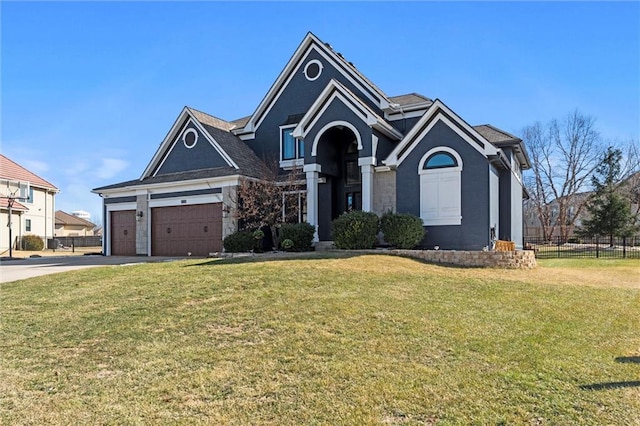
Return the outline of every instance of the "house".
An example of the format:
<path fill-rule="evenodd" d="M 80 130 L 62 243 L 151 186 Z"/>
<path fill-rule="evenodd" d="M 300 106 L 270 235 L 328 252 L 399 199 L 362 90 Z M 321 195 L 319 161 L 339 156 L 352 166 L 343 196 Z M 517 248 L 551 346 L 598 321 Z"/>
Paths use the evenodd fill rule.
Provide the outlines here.
<path fill-rule="evenodd" d="M 331 241 L 330 224 L 341 213 L 353 209 L 382 213 L 392 211 L 411 213 L 421 217 L 427 231 L 423 246 L 429 248 L 480 250 L 490 245 L 493 237 L 515 241 L 518 247 L 522 247 L 522 170 L 531 166 L 521 139 L 490 125 L 471 126 L 440 100 L 413 93 L 389 97 L 332 47 L 309 32 L 305 37 L 258 106 L 250 116 L 230 121 L 223 120 L 189 107 L 183 109 L 139 178 L 94 189 L 104 200 L 105 254 L 132 255 L 202 255 L 222 251 L 222 238 L 237 230 L 234 200 L 238 184 L 243 178 L 260 179 L 268 158 L 275 157 L 282 173 L 296 169 L 302 169 L 304 184 L 298 194 L 298 202 L 306 207 L 303 219 L 315 226 L 317 244 Z"/>
<path fill-rule="evenodd" d="M 55 237 L 88 236 L 93 236 L 96 225 L 89 221 L 81 217 L 64 212 L 64 211 L 59 210 L 55 212 Z"/>
<path fill-rule="evenodd" d="M 5 251 L 9 249 L 9 221 L 11 225 L 11 239 L 12 247 L 16 249 L 16 244 L 23 235 L 34 234 L 44 239 L 46 248 L 47 240 L 53 236 L 54 230 L 54 215 L 55 195 L 60 191 L 54 185 L 0 153 L 0 250 Z M 9 204 L 11 204 L 11 221 L 9 215 Z"/>

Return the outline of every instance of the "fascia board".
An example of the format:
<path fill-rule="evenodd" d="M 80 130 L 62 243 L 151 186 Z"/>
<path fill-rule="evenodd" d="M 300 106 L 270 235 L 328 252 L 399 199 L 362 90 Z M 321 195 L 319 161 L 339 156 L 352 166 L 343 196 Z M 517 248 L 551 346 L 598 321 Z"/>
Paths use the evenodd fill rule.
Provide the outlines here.
<path fill-rule="evenodd" d="M 191 180 L 156 183 L 141 185 L 136 185 L 110 189 L 97 192 L 91 191 L 97 194 L 107 195 L 108 197 L 119 196 L 125 196 L 136 195 L 137 191 L 143 190 L 147 191 L 152 190 L 158 190 L 170 188 L 175 188 L 179 190 L 185 190 L 185 187 L 193 186 L 193 189 L 204 189 L 216 187 L 234 186 L 237 185 L 242 177 L 239 175 L 226 176 L 213 178 L 206 178 Z"/>

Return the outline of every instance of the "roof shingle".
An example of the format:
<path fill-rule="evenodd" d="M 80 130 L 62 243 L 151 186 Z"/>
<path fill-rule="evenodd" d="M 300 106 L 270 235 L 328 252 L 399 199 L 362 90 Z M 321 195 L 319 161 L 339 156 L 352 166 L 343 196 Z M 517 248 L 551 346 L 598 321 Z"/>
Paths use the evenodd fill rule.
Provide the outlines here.
<path fill-rule="evenodd" d="M 7 179 L 25 182 L 29 182 L 31 186 L 34 186 L 58 191 L 58 188 L 49 182 L 11 160 L 0 153 L 0 179 Z"/>

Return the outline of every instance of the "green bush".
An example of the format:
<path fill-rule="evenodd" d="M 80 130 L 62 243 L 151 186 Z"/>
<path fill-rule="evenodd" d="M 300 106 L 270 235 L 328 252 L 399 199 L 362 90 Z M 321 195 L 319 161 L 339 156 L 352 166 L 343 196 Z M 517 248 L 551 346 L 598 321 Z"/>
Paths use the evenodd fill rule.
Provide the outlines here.
<path fill-rule="evenodd" d="M 308 223 L 296 223 L 294 224 L 283 224 L 280 229 L 280 233 L 281 247 L 288 251 L 309 251 L 313 250 L 312 244 L 316 227 Z M 285 247 L 284 242 L 286 240 L 290 240 L 294 244 L 289 248 Z"/>
<path fill-rule="evenodd" d="M 424 238 L 425 232 L 422 221 L 419 217 L 411 214 L 393 213 L 385 213 L 381 219 L 381 229 L 384 235 L 384 240 L 392 246 L 403 249 L 411 249 L 417 246 Z"/>
<path fill-rule="evenodd" d="M 243 230 L 231 234 L 224 238 L 223 243 L 225 251 L 234 253 L 241 252 L 247 252 L 258 249 L 258 244 L 260 244 L 260 240 L 255 239 L 254 232 L 247 230 Z"/>
<path fill-rule="evenodd" d="M 44 241 L 39 237 L 35 235 L 24 235 L 21 240 L 22 249 L 29 251 L 39 251 L 43 250 L 44 246 Z"/>
<path fill-rule="evenodd" d="M 342 249 L 370 249 L 374 247 L 376 243 L 379 226 L 379 217 L 373 212 L 351 211 L 343 214 L 333 221 L 331 229 L 332 237 L 337 248 Z"/>
<path fill-rule="evenodd" d="M 290 239 L 284 239 L 281 243 L 281 247 L 285 250 L 291 250 L 294 246 L 294 242 Z"/>

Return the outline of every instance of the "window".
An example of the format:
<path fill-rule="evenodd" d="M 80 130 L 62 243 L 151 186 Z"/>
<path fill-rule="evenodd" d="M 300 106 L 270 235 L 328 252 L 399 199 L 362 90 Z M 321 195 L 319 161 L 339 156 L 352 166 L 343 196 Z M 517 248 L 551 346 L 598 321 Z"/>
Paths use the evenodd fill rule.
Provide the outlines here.
<path fill-rule="evenodd" d="M 27 232 L 31 232 L 31 219 L 25 219 L 25 231 Z"/>
<path fill-rule="evenodd" d="M 317 60 L 310 60 L 306 65 L 304 69 L 304 75 L 309 81 L 313 81 L 317 79 L 320 75 L 322 71 L 322 63 Z"/>
<path fill-rule="evenodd" d="M 462 162 L 457 152 L 447 147 L 439 147 L 431 150 L 424 155 L 419 164 L 418 172 L 420 176 L 420 216 L 426 226 L 450 225 L 461 225 L 461 180 Z"/>
<path fill-rule="evenodd" d="M 281 128 L 281 167 L 291 167 L 295 165 L 302 165 L 302 160 L 304 157 L 304 140 L 298 140 L 292 136 L 295 125 L 285 128 Z"/>
<path fill-rule="evenodd" d="M 185 147 L 190 149 L 192 148 L 196 145 L 198 138 L 198 134 L 193 128 L 189 128 L 184 132 L 182 137 L 183 141 Z"/>
<path fill-rule="evenodd" d="M 33 187 L 25 183 L 20 183 L 18 196 L 19 196 L 21 202 L 33 203 Z"/>
<path fill-rule="evenodd" d="M 307 221 L 307 210 L 306 191 L 296 191 L 294 192 L 288 192 L 283 195 L 283 222 L 288 223 L 301 223 Z"/>

